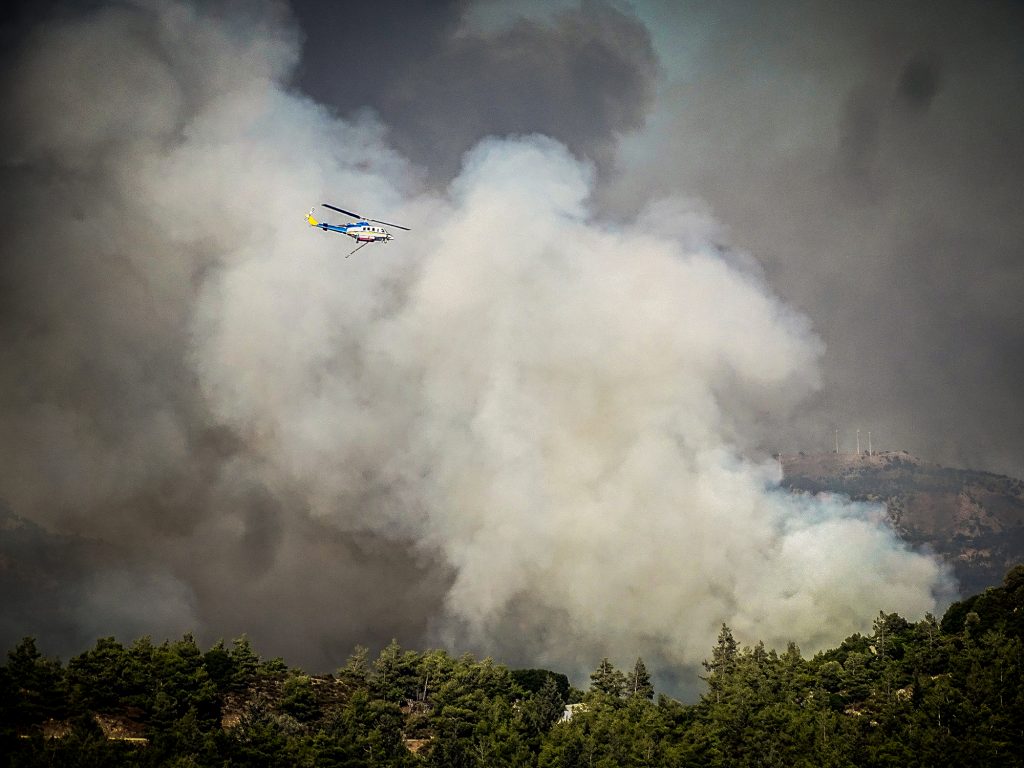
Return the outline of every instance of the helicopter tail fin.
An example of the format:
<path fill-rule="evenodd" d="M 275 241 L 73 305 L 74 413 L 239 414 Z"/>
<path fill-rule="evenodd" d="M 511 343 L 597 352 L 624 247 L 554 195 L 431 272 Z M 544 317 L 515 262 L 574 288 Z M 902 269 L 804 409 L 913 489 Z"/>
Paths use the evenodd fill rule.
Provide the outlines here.
<path fill-rule="evenodd" d="M 316 210 L 312 207 L 307 215 L 307 220 L 310 226 L 318 226 L 319 222 L 313 217 L 313 211 Z"/>

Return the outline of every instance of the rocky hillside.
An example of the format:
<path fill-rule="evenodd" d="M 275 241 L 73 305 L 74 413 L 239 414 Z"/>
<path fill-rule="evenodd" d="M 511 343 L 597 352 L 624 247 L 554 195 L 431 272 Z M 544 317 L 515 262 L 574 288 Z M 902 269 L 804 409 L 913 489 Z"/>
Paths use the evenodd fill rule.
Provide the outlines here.
<path fill-rule="evenodd" d="M 905 452 L 878 452 L 871 454 L 798 454 L 780 456 L 785 485 L 794 491 L 843 493 L 856 500 L 884 502 L 893 526 L 903 539 L 916 548 L 930 548 L 952 565 L 965 594 L 975 593 L 1000 583 L 1004 574 L 1017 563 L 1024 562 L 1024 481 L 985 472 L 949 468 L 925 462 Z"/>

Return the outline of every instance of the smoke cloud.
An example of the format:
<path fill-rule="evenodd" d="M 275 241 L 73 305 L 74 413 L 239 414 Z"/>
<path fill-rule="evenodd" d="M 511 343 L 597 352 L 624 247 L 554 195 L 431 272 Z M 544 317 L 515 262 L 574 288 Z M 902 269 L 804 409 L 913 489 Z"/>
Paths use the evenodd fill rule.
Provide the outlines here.
<path fill-rule="evenodd" d="M 868 627 L 879 609 L 918 617 L 946 598 L 946 576 L 932 559 L 907 551 L 883 524 L 881 508 L 782 493 L 776 461 L 756 448 L 820 388 L 823 345 L 806 318 L 777 297 L 751 257 L 716 246 L 723 231 L 698 203 L 674 197 L 656 201 L 627 221 L 606 221 L 594 211 L 595 170 L 555 139 L 536 134 L 484 139 L 465 155 L 455 180 L 441 193 L 421 187 L 421 171 L 388 146 L 386 128 L 371 117 L 344 119 L 289 86 L 301 50 L 293 23 L 274 3 L 222 14 L 184 4 L 143 4 L 96 10 L 40 29 L 25 47 L 5 89 L 13 108 L 4 140 L 4 196 L 11 219 L 3 243 L 1 336 L 8 353 L 0 379 L 0 491 L 18 514 L 60 533 L 102 539 L 111 556 L 80 583 L 96 612 L 70 618 L 76 640 L 91 631 L 191 630 L 208 639 L 248 632 L 261 650 L 321 669 L 339 663 L 355 642 L 468 645 L 513 663 L 546 663 L 583 672 L 602 655 L 651 658 L 666 671 L 704 659 L 723 620 L 744 639 L 817 648 Z M 349 240 L 305 227 L 303 212 L 322 199 L 412 227 L 387 246 L 370 246 L 348 260 Z M 916 109 L 940 76 L 911 75 Z M 19 603 L 29 633 L 46 609 Z M 124 612 L 123 593 L 135 593 L 139 611 Z"/>
<path fill-rule="evenodd" d="M 843 450 L 853 451 L 854 430 L 873 431 L 876 448 L 909 450 L 926 460 L 1019 476 L 1024 474 L 1024 412 L 1019 406 L 1024 319 L 1020 297 L 1024 240 L 1018 201 L 1024 155 L 1020 41 L 1024 10 L 1019 3 L 922 2 L 902 0 L 865 10 L 794 2 L 706 5 L 645 0 L 634 5 L 652 33 L 666 72 L 645 128 L 624 138 L 615 182 L 600 190 L 602 205 L 613 211 L 636 210 L 649 198 L 678 188 L 701 197 L 729 229 L 729 243 L 755 251 L 771 284 L 788 303 L 806 313 L 828 345 L 822 361 L 823 387 L 767 447 L 788 452 L 830 450 L 834 427 L 839 429 Z"/>

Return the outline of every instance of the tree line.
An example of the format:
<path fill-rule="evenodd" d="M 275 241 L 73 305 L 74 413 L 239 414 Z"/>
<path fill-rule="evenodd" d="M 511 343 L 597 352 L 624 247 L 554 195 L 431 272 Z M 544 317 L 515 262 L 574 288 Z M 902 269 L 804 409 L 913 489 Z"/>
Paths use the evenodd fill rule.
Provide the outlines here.
<path fill-rule="evenodd" d="M 0 672 L 0 752 L 9 766 L 327 766 L 431 766 L 436 768 L 694 766 L 1024 766 L 1024 567 L 1009 571 L 1002 585 L 950 606 L 940 621 L 931 615 L 915 623 L 880 611 L 868 635 L 854 634 L 836 647 L 805 658 L 794 643 L 781 652 L 758 643 L 743 647 L 724 624 L 704 666 L 705 690 L 695 704 L 656 694 L 643 659 L 620 671 L 607 657 L 598 663 L 585 690 L 572 687 L 564 674 L 540 669 L 517 670 L 466 654 L 456 657 L 443 650 L 412 651 L 392 642 L 371 660 L 367 647 L 357 647 L 343 666 L 330 675 L 310 676 L 278 659 L 263 660 L 245 636 L 202 650 L 192 636 L 157 644 L 145 636 L 126 646 L 108 637 L 66 663 L 44 656 L 29 637 L 10 650 Z"/>

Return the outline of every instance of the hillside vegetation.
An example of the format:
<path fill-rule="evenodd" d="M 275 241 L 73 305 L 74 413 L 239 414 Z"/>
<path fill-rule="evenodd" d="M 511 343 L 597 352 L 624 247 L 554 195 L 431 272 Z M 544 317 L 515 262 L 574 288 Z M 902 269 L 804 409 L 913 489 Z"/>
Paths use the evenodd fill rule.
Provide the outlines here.
<path fill-rule="evenodd" d="M 656 695 L 642 659 L 622 671 L 605 658 L 598 663 L 586 691 L 570 688 L 566 676 L 544 670 L 511 670 L 489 659 L 405 650 L 393 642 L 372 661 L 361 646 L 334 675 L 310 676 L 278 659 L 262 660 L 245 637 L 201 651 L 192 637 L 157 644 L 144 637 L 126 646 L 108 637 L 64 665 L 42 655 L 30 637 L 9 652 L 0 673 L 1 750 L 9 766 L 436 766 L 440 768 L 521 766 L 621 768 L 631 766 L 1024 766 L 1024 564 L 1007 573 L 1002 585 L 951 606 L 940 621 L 930 615 L 914 624 L 895 614 L 878 613 L 871 636 L 850 636 L 840 646 L 805 659 L 794 644 L 780 654 L 761 645 L 741 646 L 724 624 L 705 664 L 707 689 L 695 705 Z"/>

